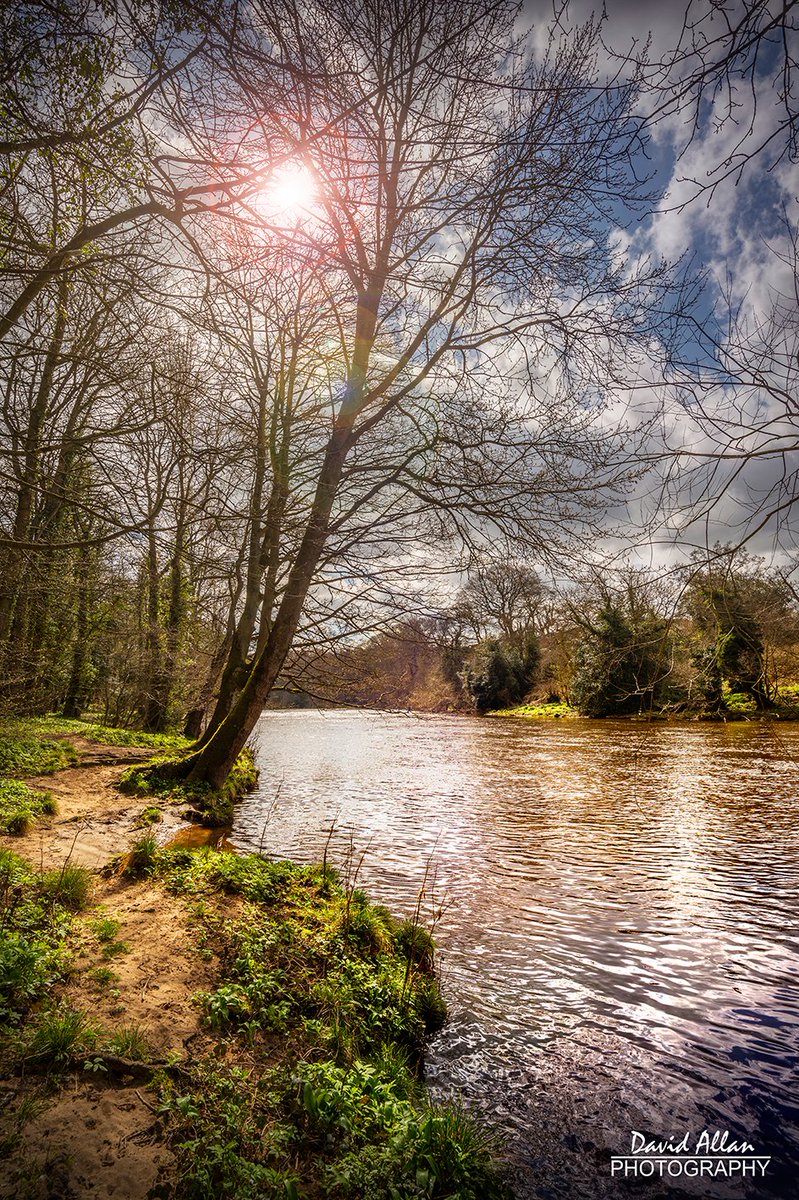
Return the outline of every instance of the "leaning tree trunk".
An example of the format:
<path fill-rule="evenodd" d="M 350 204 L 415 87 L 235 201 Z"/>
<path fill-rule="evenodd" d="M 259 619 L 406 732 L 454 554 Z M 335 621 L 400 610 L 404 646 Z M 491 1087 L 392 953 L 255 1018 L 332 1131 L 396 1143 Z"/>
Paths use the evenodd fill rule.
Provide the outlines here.
<path fill-rule="evenodd" d="M 286 588 L 262 650 L 257 655 L 247 679 L 230 712 L 205 745 L 181 763 L 181 775 L 218 788 L 223 785 L 252 732 L 293 642 L 309 589 L 327 541 L 330 520 L 346 457 L 353 443 L 352 433 L 355 421 L 363 406 L 370 355 L 374 342 L 379 303 L 385 284 L 385 272 L 375 271 L 367 290 L 359 299 L 355 328 L 354 351 L 346 393 L 328 442 L 319 475 L 308 523 L 287 581 Z"/>
<path fill-rule="evenodd" d="M 263 650 L 258 656 L 231 710 L 205 745 L 181 764 L 183 773 L 193 780 L 206 782 L 216 788 L 221 787 L 253 730 L 288 653 L 298 626 L 308 591 L 327 539 L 329 520 L 349 445 L 349 427 L 338 426 L 331 437 L 320 474 L 310 519 L 289 577 L 285 592 Z"/>

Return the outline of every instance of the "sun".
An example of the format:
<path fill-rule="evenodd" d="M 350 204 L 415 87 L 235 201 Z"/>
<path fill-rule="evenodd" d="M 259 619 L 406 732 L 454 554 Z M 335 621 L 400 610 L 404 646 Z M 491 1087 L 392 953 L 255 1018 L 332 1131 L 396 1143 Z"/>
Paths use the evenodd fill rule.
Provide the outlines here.
<path fill-rule="evenodd" d="M 313 213 L 318 191 L 312 174 L 302 163 L 288 163 L 274 171 L 264 182 L 259 192 L 258 201 L 258 208 L 268 220 L 284 224 L 292 224 Z"/>

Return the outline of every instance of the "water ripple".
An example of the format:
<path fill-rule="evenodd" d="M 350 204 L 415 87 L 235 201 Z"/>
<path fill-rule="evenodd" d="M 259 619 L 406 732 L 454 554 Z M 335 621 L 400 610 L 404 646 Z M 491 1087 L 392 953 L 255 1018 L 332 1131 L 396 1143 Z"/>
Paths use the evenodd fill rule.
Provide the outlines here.
<path fill-rule="evenodd" d="M 239 808 L 232 838 L 238 846 L 309 861 L 327 854 L 372 892 L 398 910 L 411 911 L 425 877 L 435 892 L 427 907 L 436 927 L 451 1021 L 430 1050 L 428 1075 L 438 1092 L 460 1091 L 508 1129 L 518 1195 L 546 1200 L 635 1196 L 794 1197 L 799 1167 L 797 1072 L 799 1065 L 799 729 L 761 725 L 636 725 L 606 722 L 539 723 L 350 712 L 265 713 L 259 728 L 260 789 Z M 659 1136 L 724 1127 L 775 1158 L 765 1183 L 693 1185 L 628 1188 L 609 1177 L 609 1155 L 625 1153 L 633 1127 Z"/>

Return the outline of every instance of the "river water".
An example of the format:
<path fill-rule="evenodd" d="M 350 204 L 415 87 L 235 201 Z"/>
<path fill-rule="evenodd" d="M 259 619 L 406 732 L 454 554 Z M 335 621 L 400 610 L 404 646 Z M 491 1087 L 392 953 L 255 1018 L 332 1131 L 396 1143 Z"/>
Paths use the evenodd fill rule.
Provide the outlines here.
<path fill-rule="evenodd" d="M 799 1198 L 799 727 L 759 723 L 722 725 L 520 720 L 345 711 L 264 713 L 256 736 L 261 785 L 238 809 L 232 839 L 237 846 L 306 861 L 328 858 L 394 911 L 411 913 L 423 888 L 422 915 L 434 925 L 450 1022 L 430 1047 L 426 1076 L 435 1094 L 459 1093 L 502 1127 L 517 1196 L 553 1200 L 607 1197 Z M 633 1129 L 661 1140 L 691 1134 L 690 1146 L 703 1129 L 725 1131 L 772 1159 L 763 1178 L 642 1181 L 611 1176 L 611 1156 L 629 1153 Z"/>

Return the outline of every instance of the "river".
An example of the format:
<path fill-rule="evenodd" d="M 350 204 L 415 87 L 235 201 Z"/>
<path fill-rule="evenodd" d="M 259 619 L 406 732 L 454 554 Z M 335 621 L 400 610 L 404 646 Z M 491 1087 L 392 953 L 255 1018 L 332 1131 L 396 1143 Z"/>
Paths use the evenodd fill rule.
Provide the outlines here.
<path fill-rule="evenodd" d="M 435 1094 L 459 1093 L 503 1128 L 517 1196 L 556 1200 L 622 1196 L 797 1197 L 799 1187 L 799 727 L 764 723 L 717 725 L 494 719 L 346 711 L 265 712 L 256 735 L 261 784 L 238 808 L 232 838 L 237 846 L 304 861 L 330 859 L 396 912 L 411 912 L 423 886 L 423 917 L 434 925 L 450 1022 L 429 1048 L 427 1078 Z M 610 1156 L 630 1153 L 632 1129 L 662 1139 L 705 1130 L 726 1130 L 772 1159 L 762 1179 L 627 1181 L 611 1175 Z"/>

